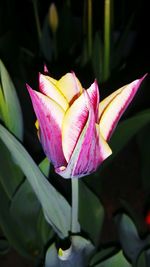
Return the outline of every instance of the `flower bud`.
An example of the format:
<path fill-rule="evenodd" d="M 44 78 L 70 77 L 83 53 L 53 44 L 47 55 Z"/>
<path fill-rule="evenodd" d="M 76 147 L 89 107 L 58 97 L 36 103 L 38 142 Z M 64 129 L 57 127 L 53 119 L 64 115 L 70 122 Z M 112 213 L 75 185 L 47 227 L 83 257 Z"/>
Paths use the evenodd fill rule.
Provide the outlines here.
<path fill-rule="evenodd" d="M 48 17 L 49 21 L 49 24 L 51 29 L 54 35 L 56 33 L 58 26 L 58 15 L 56 7 L 54 3 L 53 3 L 50 5 Z"/>

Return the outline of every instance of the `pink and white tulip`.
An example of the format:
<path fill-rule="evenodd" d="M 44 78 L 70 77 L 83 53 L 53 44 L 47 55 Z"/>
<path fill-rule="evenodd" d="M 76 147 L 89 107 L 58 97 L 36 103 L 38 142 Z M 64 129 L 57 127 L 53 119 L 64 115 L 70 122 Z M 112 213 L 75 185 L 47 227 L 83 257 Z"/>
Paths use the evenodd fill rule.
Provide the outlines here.
<path fill-rule="evenodd" d="M 95 171 L 106 158 L 111 155 L 112 151 L 107 142 L 108 142 L 120 118 L 132 100 L 139 88 L 141 83 L 144 78 L 138 79 L 128 84 L 117 90 L 99 103 L 99 90 L 96 80 L 86 91 L 81 85 L 74 73 L 68 73 L 59 80 L 56 80 L 46 75 L 39 74 L 39 92 L 33 90 L 27 85 L 28 90 L 32 101 L 33 106 L 39 125 L 39 138 L 45 153 L 54 166 L 57 173 L 65 178 L 78 178 L 89 174 Z"/>

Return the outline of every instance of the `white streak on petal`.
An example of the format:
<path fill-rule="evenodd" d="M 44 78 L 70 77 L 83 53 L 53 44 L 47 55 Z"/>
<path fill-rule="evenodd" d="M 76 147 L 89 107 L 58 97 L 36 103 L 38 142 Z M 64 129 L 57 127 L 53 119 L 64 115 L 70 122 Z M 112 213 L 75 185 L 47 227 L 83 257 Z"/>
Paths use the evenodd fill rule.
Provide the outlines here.
<path fill-rule="evenodd" d="M 101 163 L 105 159 L 112 153 L 110 148 L 109 147 L 109 146 L 103 138 L 101 138 L 99 131 L 99 127 L 95 122 L 95 118 L 94 111 L 87 93 L 85 92 L 86 97 L 85 100 L 89 113 L 87 121 L 81 133 L 73 152 L 66 168 L 67 169 L 62 169 L 60 168 L 56 169 L 56 172 L 65 178 L 79 178 L 83 176 L 87 175 L 96 170 Z"/>
<path fill-rule="evenodd" d="M 67 73 L 66 75 L 62 76 L 63 77 L 59 80 L 58 80 L 56 84 L 59 89 L 64 96 L 71 105 L 77 97 L 82 93 L 82 87 L 79 81 L 75 75 L 74 73 Z"/>
<path fill-rule="evenodd" d="M 69 105 L 66 99 L 65 98 L 56 86 L 48 77 L 49 76 L 42 75 L 44 74 L 39 74 L 39 86 L 40 92 L 41 92 L 52 99 L 61 106 L 64 110 L 65 111 L 66 111 Z"/>
<path fill-rule="evenodd" d="M 65 157 L 67 161 L 68 162 L 70 158 L 75 147 L 81 132 L 83 129 L 87 120 L 88 114 L 88 110 L 85 99 L 84 94 L 82 94 L 72 105 L 68 110 L 65 115 L 63 122 L 62 133 L 62 142 L 63 150 Z"/>
<path fill-rule="evenodd" d="M 123 87 L 119 89 L 111 95 L 110 94 L 109 99 L 106 98 L 107 105 L 103 105 L 102 109 L 103 111 L 101 114 L 99 125 L 101 134 L 105 140 L 109 140 L 120 118 L 125 111 L 128 106 L 134 97 L 139 88 L 142 81 L 143 81 L 144 77 L 142 79 L 136 80 L 129 84 L 124 86 Z M 104 102 L 105 104 L 105 99 Z"/>
<path fill-rule="evenodd" d="M 55 168 L 66 165 L 66 161 L 63 154 L 62 147 L 62 138 L 61 133 L 62 123 L 64 116 L 64 111 L 58 104 L 48 97 L 40 93 L 33 90 L 28 86 L 27 86 L 29 93 L 30 94 L 33 106 L 35 112 L 39 123 L 40 136 L 40 140 L 45 153 L 49 159 L 53 164 Z"/>
<path fill-rule="evenodd" d="M 87 89 L 87 92 L 89 96 L 91 103 L 92 104 L 95 116 L 96 123 L 97 121 L 98 123 L 98 118 L 99 102 L 99 91 L 97 81 L 95 80 L 93 84 Z"/>

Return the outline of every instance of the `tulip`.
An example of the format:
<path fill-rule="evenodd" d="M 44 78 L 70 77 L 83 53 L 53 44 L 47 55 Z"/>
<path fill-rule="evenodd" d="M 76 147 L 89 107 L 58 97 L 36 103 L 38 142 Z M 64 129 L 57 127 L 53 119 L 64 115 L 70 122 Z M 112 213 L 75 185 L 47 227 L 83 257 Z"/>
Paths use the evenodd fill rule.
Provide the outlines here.
<path fill-rule="evenodd" d="M 39 138 L 45 153 L 54 166 L 56 173 L 65 178 L 78 178 L 89 174 L 97 170 L 97 169 L 106 158 L 111 155 L 112 151 L 108 144 L 108 142 L 120 118 L 132 100 L 139 88 L 141 83 L 144 78 L 138 79 L 122 87 L 114 92 L 99 103 L 99 91 L 96 79 L 93 84 L 86 90 L 81 86 L 81 84 L 73 72 L 72 73 L 68 73 L 58 80 L 53 79 L 47 75 L 39 74 L 39 88 L 40 92 L 34 91 L 28 84 L 27 86 L 38 122 L 38 132 Z"/>

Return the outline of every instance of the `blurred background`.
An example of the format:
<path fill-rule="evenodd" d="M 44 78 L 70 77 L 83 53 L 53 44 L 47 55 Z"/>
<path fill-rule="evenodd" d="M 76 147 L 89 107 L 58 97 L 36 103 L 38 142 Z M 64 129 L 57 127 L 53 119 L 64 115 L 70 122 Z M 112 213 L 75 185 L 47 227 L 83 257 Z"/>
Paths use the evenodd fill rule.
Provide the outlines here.
<path fill-rule="evenodd" d="M 46 65 L 51 76 L 58 79 L 67 72 L 74 71 L 84 87 L 88 88 L 96 77 L 99 84 L 101 99 L 123 85 L 139 78 L 150 70 L 149 11 L 147 0 L 115 0 L 111 1 L 97 0 L 66 0 L 62 1 L 38 0 L 0 0 L 0 57 L 8 71 L 15 86 L 21 105 L 24 124 L 24 139 L 23 144 L 37 163 L 43 159 L 44 155 L 36 134 L 35 124 L 35 117 L 25 85 L 27 82 L 34 89 L 38 90 L 38 72 L 44 72 L 44 65 Z M 116 230 L 111 217 L 121 209 L 126 209 L 137 217 L 142 234 L 150 230 L 149 226 L 145 222 L 145 217 L 150 208 L 149 196 L 150 192 L 150 161 L 149 157 L 150 145 L 150 125 L 147 124 L 128 140 L 110 163 L 103 167 L 91 177 L 85 177 L 84 181 L 101 200 L 105 208 L 106 216 L 101 238 L 102 243 L 113 242 L 117 240 Z M 150 108 L 150 80 L 148 75 L 142 85 L 133 103 L 122 118 L 122 122 L 140 112 Z M 13 250 L 4 256 L 0 256 L 0 266 L 33 266 L 24 259 Z M 55 175 L 51 167 L 50 176 L 51 182 L 70 202 L 70 183 Z M 120 142 L 125 137 L 120 134 Z M 111 143 L 117 144 L 114 137 Z M 128 129 L 130 133 L 130 124 Z"/>

